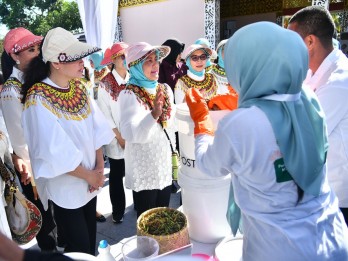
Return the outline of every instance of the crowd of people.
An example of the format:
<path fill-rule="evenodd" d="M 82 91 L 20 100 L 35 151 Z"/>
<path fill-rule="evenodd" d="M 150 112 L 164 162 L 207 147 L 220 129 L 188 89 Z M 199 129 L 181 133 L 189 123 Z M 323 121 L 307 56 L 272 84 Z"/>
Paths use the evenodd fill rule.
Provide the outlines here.
<path fill-rule="evenodd" d="M 106 158 L 110 163 L 109 186 L 113 223 L 123 223 L 126 203 L 125 188 L 132 190 L 134 205 L 138 217 L 151 208 L 168 206 L 173 185 L 172 172 L 172 144 L 178 148 L 178 138 L 175 119 L 176 104 L 187 102 L 194 125 L 196 164 L 207 175 L 218 177 L 230 174 L 232 178 L 227 216 L 234 235 L 238 229 L 244 234 L 243 260 L 348 260 L 348 195 L 346 191 L 348 163 L 348 108 L 345 104 L 348 94 L 348 58 L 333 43 L 335 28 L 330 12 L 320 7 L 308 7 L 299 11 L 291 18 L 287 29 L 269 22 L 259 22 L 241 28 L 229 39 L 222 40 L 214 51 L 206 39 L 201 38 L 187 47 L 177 39 L 168 39 L 162 45 L 154 46 L 145 42 L 129 43 L 119 42 L 114 44 L 103 53 L 99 48 L 79 41 L 69 32 L 59 27 L 50 30 L 45 37 L 37 36 L 23 28 L 11 29 L 5 38 L 2 65 L 4 84 L 0 93 L 3 122 L 0 137 L 0 154 L 2 161 L 14 166 L 24 194 L 40 209 L 43 218 L 42 227 L 36 238 L 42 251 L 55 251 L 57 246 L 63 247 L 65 252 L 81 252 L 95 255 L 97 220 L 103 221 L 101 213 L 97 213 L 96 197 L 104 183 L 104 164 Z M 11 239 L 11 234 L 5 215 L 6 202 L 0 198 L 0 232 Z M 215 132 L 209 115 L 209 110 L 226 110 L 232 111 L 220 121 Z M 22 261 L 29 255 L 9 244 Z M 7 254 L 0 246 L 0 258 L 6 259 Z M 0 234 L 0 242 L 6 242 L 5 237 Z M 258 41 L 249 41 L 252 36 Z"/>

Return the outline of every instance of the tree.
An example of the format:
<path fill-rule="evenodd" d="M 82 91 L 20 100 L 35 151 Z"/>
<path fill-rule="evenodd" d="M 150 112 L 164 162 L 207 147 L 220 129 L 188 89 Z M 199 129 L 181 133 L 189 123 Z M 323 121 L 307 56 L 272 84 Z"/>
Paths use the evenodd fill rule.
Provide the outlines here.
<path fill-rule="evenodd" d="M 38 35 L 44 35 L 52 28 L 59 26 L 73 32 L 77 32 L 82 30 L 82 25 L 77 4 L 75 1 L 69 2 L 62 0 L 0 0 L 0 23 L 5 24 L 8 28 L 23 27 Z"/>

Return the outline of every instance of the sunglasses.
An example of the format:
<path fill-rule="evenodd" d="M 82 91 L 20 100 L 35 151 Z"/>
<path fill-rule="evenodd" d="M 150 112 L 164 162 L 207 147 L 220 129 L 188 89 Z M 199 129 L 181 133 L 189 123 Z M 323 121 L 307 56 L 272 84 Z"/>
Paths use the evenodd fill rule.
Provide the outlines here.
<path fill-rule="evenodd" d="M 118 56 L 123 60 L 125 60 L 125 55 L 124 54 L 122 55 Z"/>
<path fill-rule="evenodd" d="M 200 55 L 201 56 L 194 55 L 190 57 L 192 61 L 197 62 L 199 60 L 203 61 L 207 60 L 208 56 L 205 54 L 204 54 Z"/>

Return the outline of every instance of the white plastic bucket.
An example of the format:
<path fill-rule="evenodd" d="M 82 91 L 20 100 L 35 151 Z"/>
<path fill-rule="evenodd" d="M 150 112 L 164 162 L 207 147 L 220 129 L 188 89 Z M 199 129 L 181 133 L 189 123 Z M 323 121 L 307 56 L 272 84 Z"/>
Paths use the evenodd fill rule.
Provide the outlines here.
<path fill-rule="evenodd" d="M 186 103 L 176 105 L 176 118 L 178 127 L 179 141 L 180 156 L 181 164 L 181 171 L 186 174 L 195 178 L 210 179 L 216 179 L 213 177 L 211 177 L 201 172 L 195 165 L 195 160 L 194 147 L 195 149 L 194 140 L 194 124 L 190 116 L 188 107 Z M 210 111 L 210 115 L 212 119 L 215 129 L 217 128 L 218 121 L 231 111 L 224 110 L 222 111 Z"/>
<path fill-rule="evenodd" d="M 188 229 L 190 238 L 196 241 L 204 243 L 217 243 L 222 238 L 232 233 L 226 218 L 226 214 L 228 202 L 229 191 L 231 179 L 229 175 L 218 179 L 195 179 L 188 176 L 181 172 L 179 172 L 179 185 L 181 186 L 182 200 L 182 205 L 183 211 L 187 217 L 188 221 Z"/>
<path fill-rule="evenodd" d="M 185 103 L 177 105 L 177 110 L 176 115 L 178 126 L 181 164 L 179 173 L 178 182 L 181 187 L 182 194 L 183 210 L 188 220 L 188 229 L 190 237 L 196 241 L 204 243 L 216 243 L 221 239 L 230 234 L 231 230 L 226 218 L 226 216 L 231 178 L 228 176 L 218 178 L 209 176 L 199 170 L 195 164 L 193 125 L 186 102 Z M 210 114 L 216 129 L 218 121 L 230 111 L 212 111 Z"/>

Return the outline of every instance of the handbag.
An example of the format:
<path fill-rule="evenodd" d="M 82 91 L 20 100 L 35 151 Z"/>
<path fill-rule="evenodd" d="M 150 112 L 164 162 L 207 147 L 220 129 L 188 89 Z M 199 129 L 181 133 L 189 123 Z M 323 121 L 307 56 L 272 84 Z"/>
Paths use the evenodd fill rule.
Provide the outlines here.
<path fill-rule="evenodd" d="M 40 210 L 20 192 L 19 188 L 15 181 L 15 174 L 14 170 L 10 167 L 6 166 L 0 157 L 0 174 L 5 183 L 5 189 L 4 193 L 5 199 L 7 205 L 5 209 L 9 225 L 13 240 L 19 244 L 25 244 L 31 241 L 39 232 L 41 228 L 42 224 L 42 216 Z"/>
<path fill-rule="evenodd" d="M 169 142 L 172 153 L 171 160 L 172 158 L 172 178 L 173 180 L 177 180 L 178 178 L 178 173 L 180 162 L 179 157 L 179 153 L 175 150 L 174 149 L 168 134 L 165 128 L 163 128 L 164 131 Z"/>

